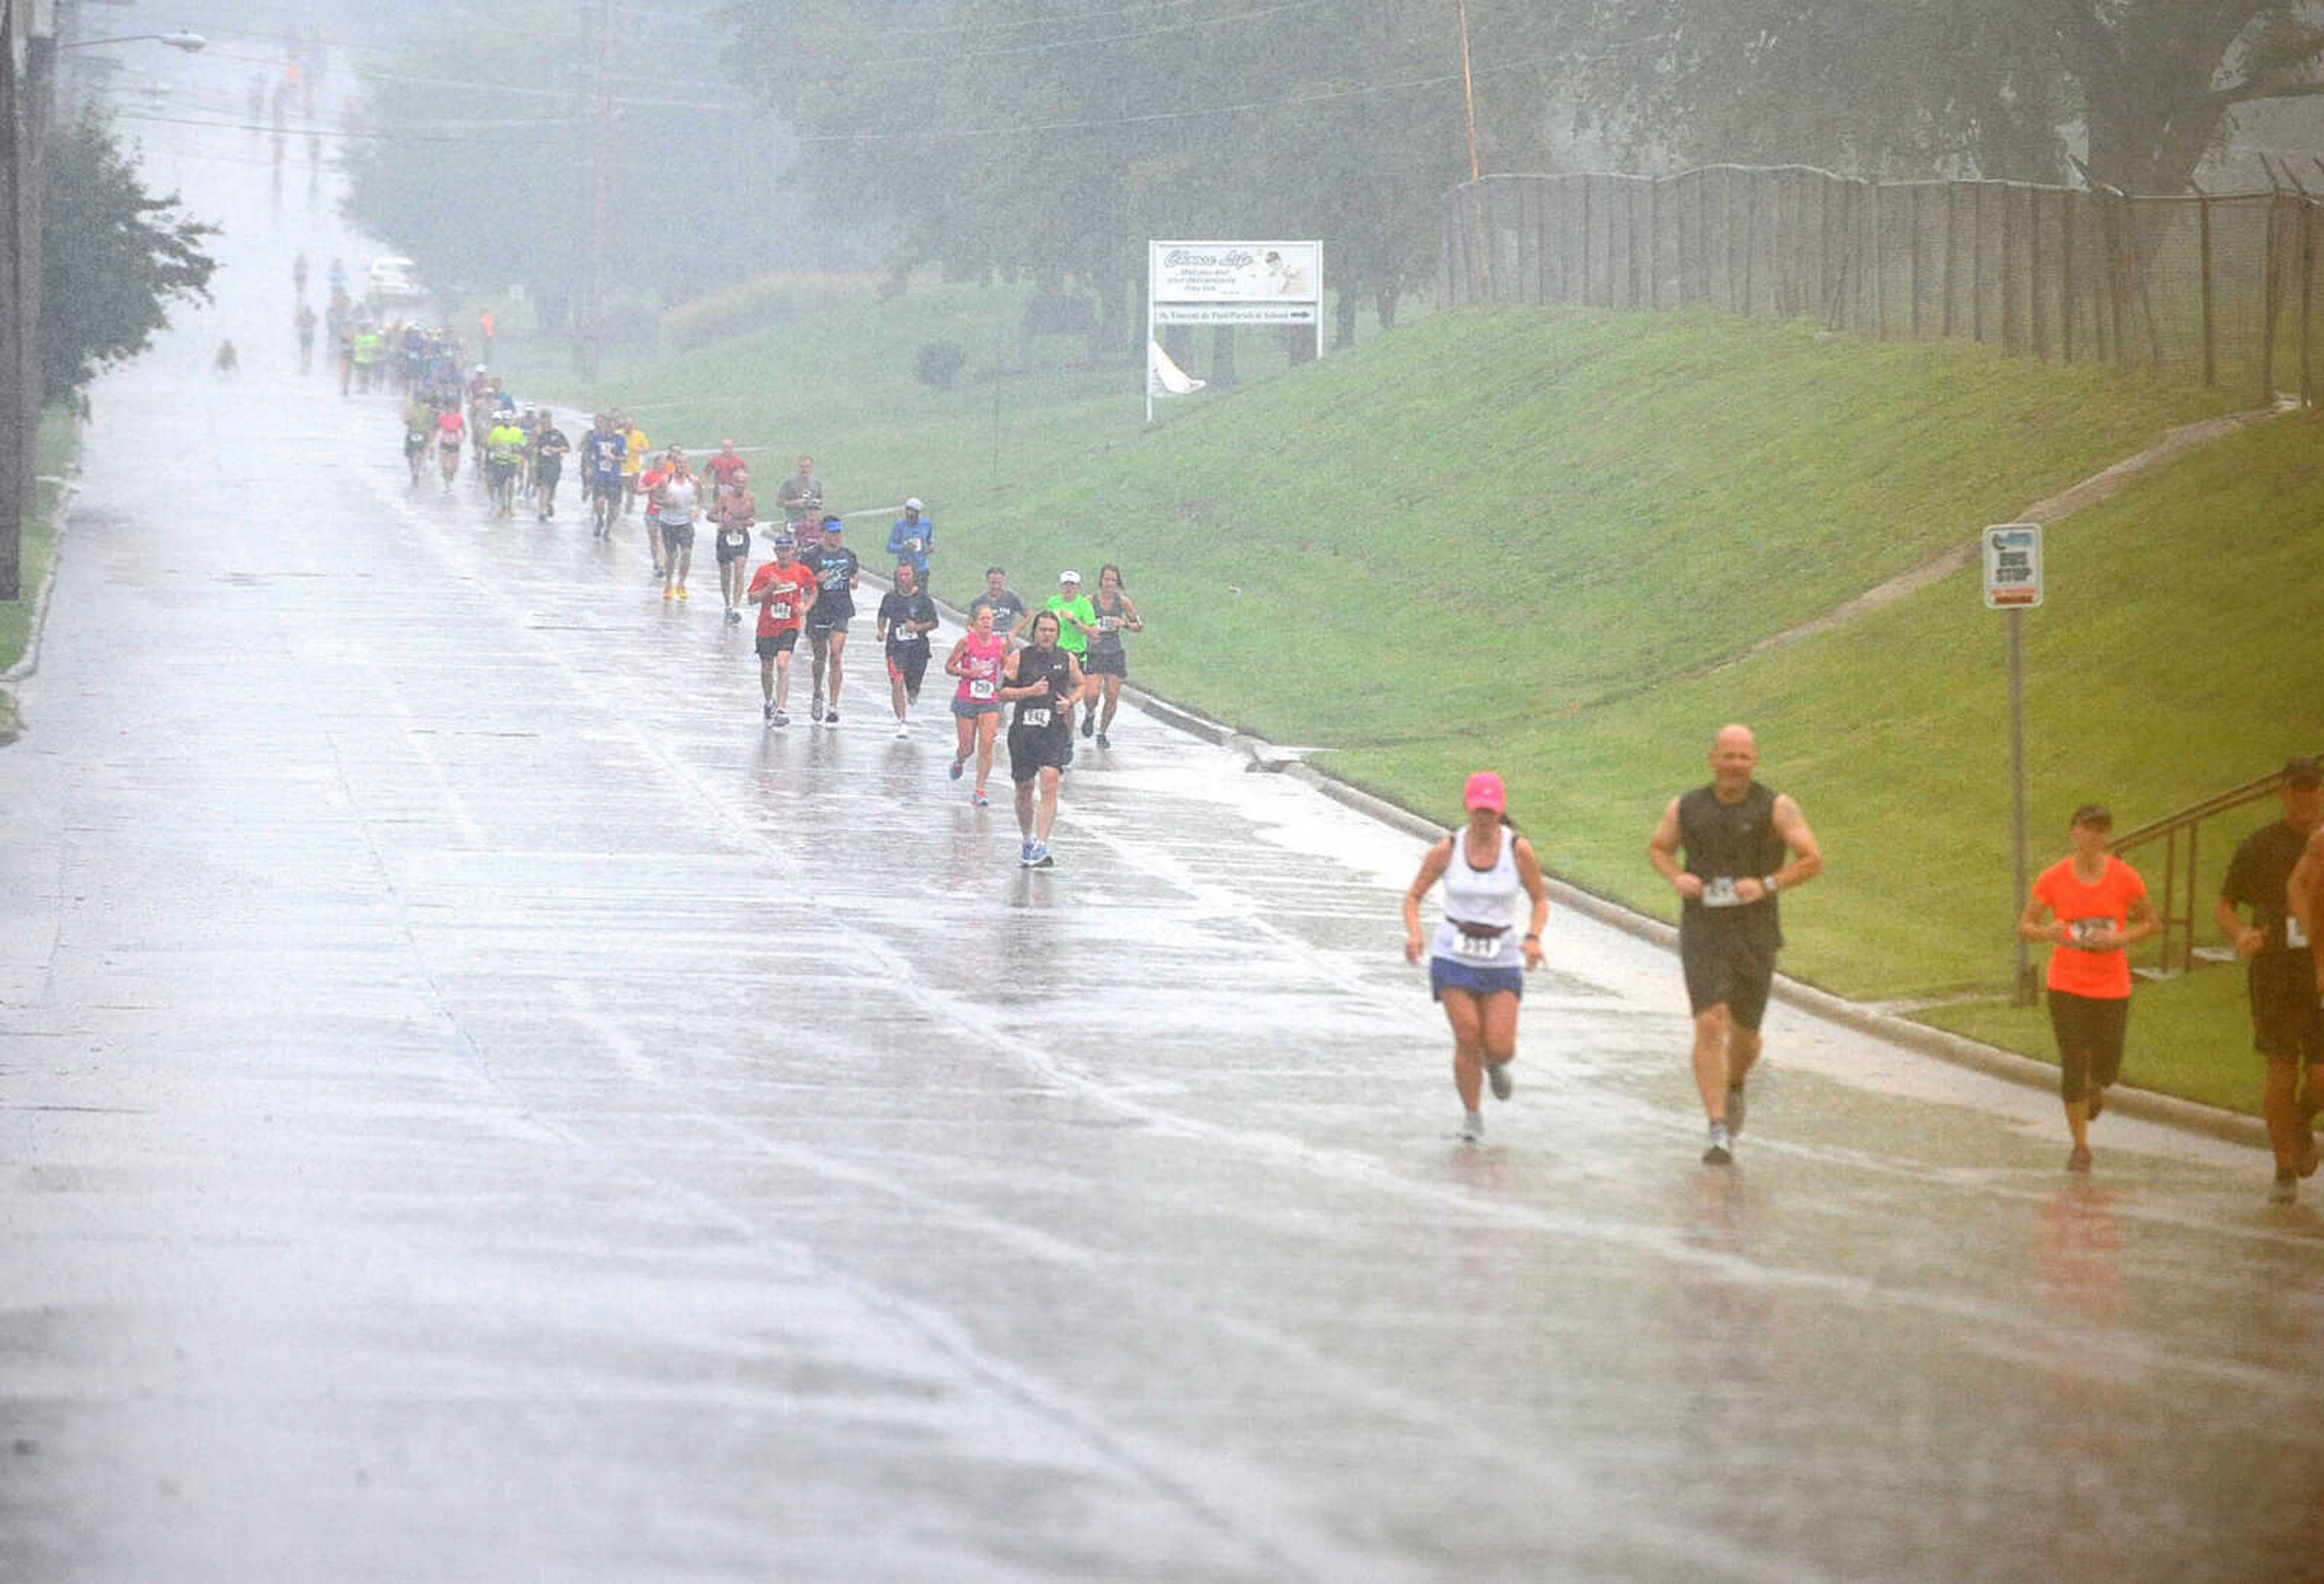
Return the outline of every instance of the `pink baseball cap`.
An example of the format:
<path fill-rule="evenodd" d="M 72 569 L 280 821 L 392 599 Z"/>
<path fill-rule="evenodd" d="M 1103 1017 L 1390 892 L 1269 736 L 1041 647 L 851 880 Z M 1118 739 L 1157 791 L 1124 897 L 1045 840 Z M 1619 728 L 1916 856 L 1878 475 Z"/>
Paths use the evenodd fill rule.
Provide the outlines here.
<path fill-rule="evenodd" d="M 1471 809 L 1489 809 L 1502 813 L 1506 808 L 1506 787 L 1501 777 L 1490 770 L 1481 770 L 1472 774 L 1467 780 L 1464 790 L 1464 807 Z"/>

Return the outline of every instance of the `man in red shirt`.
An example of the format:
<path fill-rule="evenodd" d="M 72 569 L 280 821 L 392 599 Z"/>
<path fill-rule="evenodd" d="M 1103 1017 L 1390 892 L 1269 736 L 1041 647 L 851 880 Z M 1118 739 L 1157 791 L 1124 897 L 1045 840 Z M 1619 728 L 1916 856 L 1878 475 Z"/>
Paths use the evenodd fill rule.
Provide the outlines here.
<path fill-rule="evenodd" d="M 765 723 L 771 728 L 788 725 L 787 705 L 791 659 L 807 612 L 819 594 L 816 576 L 797 557 L 795 539 L 786 532 L 774 539 L 776 559 L 760 566 L 749 584 L 748 597 L 759 605 L 755 648 L 760 658 Z"/>
<path fill-rule="evenodd" d="M 733 441 L 729 438 L 721 440 L 719 450 L 708 459 L 705 468 L 712 482 L 714 497 L 737 485 L 747 473 L 747 462 L 737 454 Z"/>

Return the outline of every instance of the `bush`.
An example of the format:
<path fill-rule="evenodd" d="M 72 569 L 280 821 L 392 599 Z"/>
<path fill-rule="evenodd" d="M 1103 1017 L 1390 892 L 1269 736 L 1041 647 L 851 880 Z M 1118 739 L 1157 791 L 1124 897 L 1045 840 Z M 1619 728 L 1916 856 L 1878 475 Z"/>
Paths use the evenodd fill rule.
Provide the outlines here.
<path fill-rule="evenodd" d="M 933 389 L 950 390 L 955 385 L 965 364 L 967 354 L 958 345 L 948 341 L 925 343 L 916 352 L 914 359 L 915 374 L 920 382 Z"/>

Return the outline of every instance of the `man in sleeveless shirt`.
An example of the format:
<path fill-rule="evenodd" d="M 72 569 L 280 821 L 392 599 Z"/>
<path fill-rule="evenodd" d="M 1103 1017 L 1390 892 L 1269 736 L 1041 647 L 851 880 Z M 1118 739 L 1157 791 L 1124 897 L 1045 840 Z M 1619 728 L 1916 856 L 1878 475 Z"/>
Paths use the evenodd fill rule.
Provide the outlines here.
<path fill-rule="evenodd" d="M 1730 723 L 1719 731 L 1710 751 L 1711 783 L 1671 800 L 1649 843 L 1649 861 L 1681 897 L 1680 954 L 1694 1022 L 1692 1064 L 1709 1121 L 1705 1164 L 1727 1165 L 1744 1116 L 1745 1078 L 1762 1049 L 1759 1030 L 1782 939 L 1776 896 L 1820 874 L 1823 865 L 1817 844 L 1795 801 L 1756 782 L 1757 742 L 1748 727 Z"/>

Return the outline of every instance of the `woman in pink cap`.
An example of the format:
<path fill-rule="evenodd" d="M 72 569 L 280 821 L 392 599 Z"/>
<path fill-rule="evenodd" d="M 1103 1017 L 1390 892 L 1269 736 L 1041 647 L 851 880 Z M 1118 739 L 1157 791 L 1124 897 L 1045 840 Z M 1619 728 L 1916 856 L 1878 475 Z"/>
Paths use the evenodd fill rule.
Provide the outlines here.
<path fill-rule="evenodd" d="M 1524 971 L 1539 966 L 1549 901 L 1533 848 L 1506 816 L 1506 787 L 1498 773 L 1480 770 L 1469 777 L 1464 791 L 1467 824 L 1432 845 L 1403 901 L 1406 960 L 1417 963 L 1425 952 L 1420 910 L 1424 896 L 1442 879 L 1446 913 L 1428 950 L 1433 995 L 1443 1006 L 1455 1042 L 1453 1071 L 1465 1115 L 1459 1136 L 1471 1143 L 1482 1137 L 1481 1086 L 1489 1076 L 1496 1099 L 1508 1100 L 1513 1088 L 1507 1065 L 1513 1060 Z M 1518 929 L 1522 898 L 1531 901 L 1522 935 Z"/>

